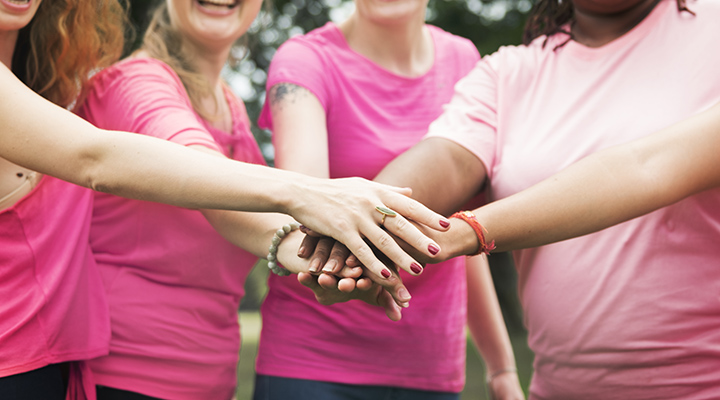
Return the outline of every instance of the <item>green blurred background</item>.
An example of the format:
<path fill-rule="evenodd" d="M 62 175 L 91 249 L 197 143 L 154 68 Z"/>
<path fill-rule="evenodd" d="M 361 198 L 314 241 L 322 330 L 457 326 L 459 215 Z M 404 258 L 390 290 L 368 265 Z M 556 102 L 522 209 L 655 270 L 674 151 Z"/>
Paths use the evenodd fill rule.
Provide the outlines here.
<path fill-rule="evenodd" d="M 237 55 L 242 60 L 236 65 L 227 67 L 223 75 L 237 95 L 244 100 L 251 120 L 256 121 L 265 96 L 266 71 L 277 47 L 290 37 L 305 33 L 330 21 L 341 22 L 353 11 L 354 2 L 345 0 L 266 0 L 265 7 L 248 32 L 246 49 Z M 502 45 L 520 44 L 525 18 L 533 4 L 530 0 L 429 0 L 426 21 L 447 31 L 472 40 L 483 55 L 492 53 Z M 526 333 L 522 321 L 522 313 L 517 295 L 517 277 L 509 254 L 493 254 L 490 258 L 492 274 L 505 321 L 514 347 L 521 382 L 526 389 L 532 372 L 532 352 L 527 348 Z M 262 260 L 247 280 L 246 293 L 239 313 L 243 329 L 243 341 L 238 376 L 238 400 L 251 398 L 254 375 L 254 361 L 257 349 L 257 340 L 261 322 L 257 311 L 266 293 L 267 268 Z M 486 399 L 484 366 L 470 340 L 468 340 L 467 383 L 462 395 L 463 400 Z M 128 0 L 130 19 L 135 28 L 135 40 L 130 41 L 127 50 L 132 50 L 141 38 L 143 29 L 148 20 L 148 13 L 160 0 Z M 269 133 L 254 126 L 253 132 L 269 164 L 272 165 L 274 154 Z"/>

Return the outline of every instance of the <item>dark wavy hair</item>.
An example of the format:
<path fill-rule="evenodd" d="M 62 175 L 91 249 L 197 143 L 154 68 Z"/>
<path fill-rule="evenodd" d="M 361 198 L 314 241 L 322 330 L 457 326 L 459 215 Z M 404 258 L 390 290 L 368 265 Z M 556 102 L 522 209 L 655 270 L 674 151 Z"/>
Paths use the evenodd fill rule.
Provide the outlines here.
<path fill-rule="evenodd" d="M 116 0 L 53 0 L 42 2 L 36 14 L 29 24 L 20 30 L 11 67 L 16 76 L 33 90 L 45 98 L 63 107 L 67 107 L 77 101 L 83 87 L 94 71 L 109 65 L 118 60 L 122 52 L 125 39 L 124 30 L 126 17 L 124 7 Z"/>
<path fill-rule="evenodd" d="M 523 38 L 523 43 L 527 45 L 540 36 L 545 36 L 549 37 L 559 33 L 565 33 L 571 37 L 570 32 L 565 29 L 566 25 L 574 20 L 574 9 L 571 0 L 539 0 L 535 4 L 530 13 L 525 26 Z M 676 0 L 679 12 L 685 11 L 694 14 L 686 5 L 686 0 Z"/>

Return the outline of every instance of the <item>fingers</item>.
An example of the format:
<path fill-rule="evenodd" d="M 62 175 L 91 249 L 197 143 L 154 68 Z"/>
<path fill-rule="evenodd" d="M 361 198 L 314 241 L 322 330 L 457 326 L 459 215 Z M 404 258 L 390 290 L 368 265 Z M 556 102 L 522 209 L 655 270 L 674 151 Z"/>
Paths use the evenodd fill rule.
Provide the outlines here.
<path fill-rule="evenodd" d="M 309 268 L 309 272 L 313 273 L 317 273 L 322 266 L 326 264 L 335 241 L 334 239 L 328 237 L 319 238 L 313 254 L 310 259 Z"/>
<path fill-rule="evenodd" d="M 413 275 L 418 275 L 422 272 L 423 268 L 420 263 L 406 253 L 394 239 L 384 230 L 377 226 L 370 228 L 366 235 L 369 241 L 394 264 Z M 353 251 L 355 255 L 368 270 L 386 279 L 390 278 L 391 271 L 372 254 Z M 398 216 L 393 218 L 393 220 L 403 218 Z M 385 224 L 390 225 L 387 219 Z M 386 285 L 379 282 L 376 282 L 384 286 Z M 426 253 L 429 250 L 425 249 Z"/>
<path fill-rule="evenodd" d="M 415 225 L 402 216 L 398 215 L 397 217 L 385 218 L 383 226 L 386 230 L 430 258 L 435 257 L 440 251 L 440 246 L 432 239 L 427 236 Z"/>
<path fill-rule="evenodd" d="M 322 274 L 316 277 L 319 286 L 326 290 L 337 290 L 338 278 L 332 275 Z"/>
<path fill-rule="evenodd" d="M 321 237 L 313 236 L 306 234 L 302 241 L 297 253 L 298 257 L 303 258 L 309 258 L 313 254 L 318 243 Z"/>
<path fill-rule="evenodd" d="M 403 195 L 398 195 L 399 191 L 395 190 L 396 193 L 390 193 L 386 196 L 383 196 L 384 206 L 394 211 L 407 218 L 422 224 L 439 231 L 445 231 L 449 228 L 450 224 L 449 220 L 443 216 L 434 212 L 419 202 Z"/>
<path fill-rule="evenodd" d="M 401 308 L 406 308 L 410 305 L 408 303 L 412 297 L 405 286 L 396 271 L 393 271 L 391 277 L 386 279 L 381 278 L 374 274 L 368 273 L 365 275 L 365 279 L 369 280 L 373 283 L 377 284 L 381 286 L 390 293 L 394 300 Z"/>
<path fill-rule="evenodd" d="M 346 246 L 339 242 L 335 242 L 329 255 L 327 262 L 322 270 L 324 273 L 335 274 L 339 273 L 346 264 L 346 260 L 351 253 Z"/>
<path fill-rule="evenodd" d="M 338 281 L 337 285 L 337 289 L 341 292 L 345 293 L 349 293 L 353 292 L 356 288 L 356 280 L 352 278 L 343 278 Z"/>
<path fill-rule="evenodd" d="M 389 319 L 393 321 L 399 321 L 402 317 L 402 310 L 396 303 L 392 296 L 385 290 L 380 290 L 377 297 L 377 302 L 384 310 Z"/>

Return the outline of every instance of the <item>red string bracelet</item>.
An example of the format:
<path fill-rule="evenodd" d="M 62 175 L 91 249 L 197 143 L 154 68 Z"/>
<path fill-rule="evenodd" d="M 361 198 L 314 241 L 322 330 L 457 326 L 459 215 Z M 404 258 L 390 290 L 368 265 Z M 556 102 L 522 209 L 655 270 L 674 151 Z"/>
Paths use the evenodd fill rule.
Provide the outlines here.
<path fill-rule="evenodd" d="M 495 249 L 495 244 L 494 240 L 488 244 L 486 243 L 485 234 L 486 230 L 480 223 L 477 219 L 475 215 L 470 211 L 461 211 L 453 214 L 450 218 L 456 218 L 461 219 L 470 225 L 474 231 L 480 244 L 478 251 L 472 255 L 484 254 L 489 255 L 491 251 Z"/>

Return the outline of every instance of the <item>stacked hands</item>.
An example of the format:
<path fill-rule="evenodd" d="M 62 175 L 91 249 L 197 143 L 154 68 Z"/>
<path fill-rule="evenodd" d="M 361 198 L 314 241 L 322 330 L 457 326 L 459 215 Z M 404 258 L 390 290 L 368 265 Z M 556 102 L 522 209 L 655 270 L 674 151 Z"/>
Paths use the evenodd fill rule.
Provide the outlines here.
<path fill-rule="evenodd" d="M 343 239 L 335 232 L 321 232 L 304 225 L 299 230 L 306 234 L 297 252 L 297 256 L 309 260 L 307 271 L 299 271 L 297 281 L 314 291 L 317 301 L 326 305 L 357 299 L 383 308 L 390 319 L 396 321 L 401 319 L 401 309 L 408 307 L 411 296 L 401 279 L 399 269 L 404 270 L 412 275 L 422 274 L 424 264 L 441 262 L 458 255 L 471 254 L 478 246 L 470 223 L 456 223 L 452 230 L 450 220 L 431 211 L 421 204 L 409 198 L 410 189 L 396 189 L 400 195 L 387 197 L 383 205 L 369 206 L 375 223 L 370 226 L 357 225 L 364 238 L 348 236 L 351 229 L 344 229 L 348 245 L 343 244 Z M 350 220 L 335 222 L 335 227 L 350 226 Z M 461 238 L 470 238 L 464 243 Z"/>

